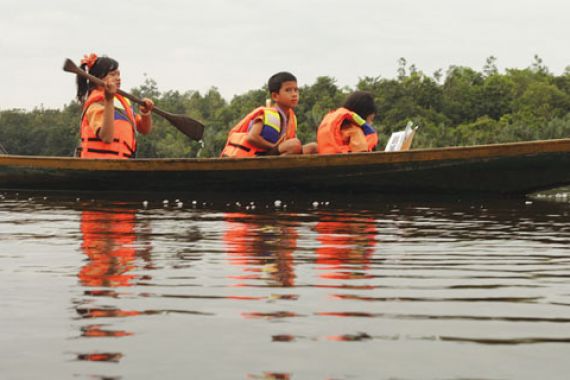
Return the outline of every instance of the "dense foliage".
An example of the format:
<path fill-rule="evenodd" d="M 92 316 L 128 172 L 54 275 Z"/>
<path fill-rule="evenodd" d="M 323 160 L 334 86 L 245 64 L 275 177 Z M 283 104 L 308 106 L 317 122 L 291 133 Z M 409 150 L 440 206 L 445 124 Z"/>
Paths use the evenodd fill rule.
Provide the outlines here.
<path fill-rule="evenodd" d="M 393 79 L 374 77 L 361 78 L 355 88 L 373 92 L 380 111 L 374 123 L 380 134 L 380 145 L 385 144 L 390 133 L 403 127 L 409 119 L 420 125 L 413 147 L 438 147 L 570 137 L 570 66 L 560 75 L 552 74 L 537 55 L 534 62 L 525 69 L 507 69 L 503 74 L 497 70 L 495 57 L 489 57 L 480 72 L 467 67 L 451 66 L 444 75 L 441 69 L 429 76 L 411 66 L 402 58 L 399 63 L 398 76 Z M 155 127 L 151 135 L 139 137 L 139 157 L 214 157 L 219 155 L 231 127 L 251 110 L 266 103 L 267 91 L 263 88 L 250 91 L 226 101 L 215 87 L 203 94 L 197 92 L 159 91 L 154 80 L 147 78 L 143 85 L 131 91 L 135 94 L 152 98 L 159 107 L 170 112 L 188 115 L 204 122 L 207 127 L 203 142 L 192 142 L 161 118 L 154 117 Z M 9 153 L 31 155 L 70 156 L 77 145 L 81 107 L 75 101 L 60 110 L 36 109 L 32 111 L 8 110 L 0 111 L 0 142 Z M 338 107 L 352 88 L 338 86 L 332 77 L 318 77 L 314 84 L 301 86 L 301 101 L 296 111 L 299 123 L 299 136 L 303 142 L 314 141 L 316 129 L 324 115 L 330 110 Z"/>

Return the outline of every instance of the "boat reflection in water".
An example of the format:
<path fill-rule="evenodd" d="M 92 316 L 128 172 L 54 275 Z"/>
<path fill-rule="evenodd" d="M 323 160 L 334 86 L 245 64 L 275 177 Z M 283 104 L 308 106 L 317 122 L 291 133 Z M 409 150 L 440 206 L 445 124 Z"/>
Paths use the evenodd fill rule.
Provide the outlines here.
<path fill-rule="evenodd" d="M 137 261 L 140 257 L 146 263 L 145 267 L 152 267 L 150 260 L 150 245 L 141 245 L 137 243 L 137 221 L 136 214 L 134 209 L 116 207 L 100 210 L 82 210 L 80 228 L 82 237 L 81 250 L 86 256 L 86 262 L 77 275 L 82 286 L 88 288 L 84 293 L 85 298 L 79 301 L 76 310 L 81 319 L 120 318 L 136 316 L 150 313 L 136 310 L 125 310 L 112 306 L 93 306 L 93 298 L 110 299 L 120 298 L 120 294 L 113 289 L 133 286 L 135 281 L 142 279 L 150 279 L 150 276 L 138 276 L 133 273 L 137 268 Z M 130 336 L 134 334 L 129 331 L 113 329 L 103 324 L 90 324 L 81 327 L 81 338 L 114 338 Z M 117 363 L 123 358 L 123 354 L 114 352 L 95 352 L 78 354 L 76 359 L 84 361 L 109 362 Z"/>

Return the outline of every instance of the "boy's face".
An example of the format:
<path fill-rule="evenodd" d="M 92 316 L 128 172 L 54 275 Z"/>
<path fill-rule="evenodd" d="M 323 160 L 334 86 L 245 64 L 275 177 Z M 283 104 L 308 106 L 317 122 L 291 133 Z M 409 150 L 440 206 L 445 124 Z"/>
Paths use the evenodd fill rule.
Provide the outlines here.
<path fill-rule="evenodd" d="M 299 101 L 299 90 L 296 81 L 287 81 L 282 83 L 280 90 L 271 94 L 272 100 L 280 106 L 287 108 L 295 108 Z"/>

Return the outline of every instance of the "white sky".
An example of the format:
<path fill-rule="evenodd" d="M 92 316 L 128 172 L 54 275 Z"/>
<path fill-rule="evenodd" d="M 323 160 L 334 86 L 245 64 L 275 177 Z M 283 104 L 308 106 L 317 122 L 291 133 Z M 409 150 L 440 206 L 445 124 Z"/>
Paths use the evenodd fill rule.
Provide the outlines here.
<path fill-rule="evenodd" d="M 280 70 L 292 71 L 298 78 L 301 85 L 314 83 L 317 76 L 327 75 L 336 78 L 339 85 L 355 86 L 359 78 L 366 76 L 396 77 L 398 58 L 403 57 L 430 76 L 438 68 L 446 69 L 451 65 L 465 65 L 480 71 L 489 55 L 497 56 L 499 69 L 528 67 L 537 53 L 554 74 L 561 74 L 570 63 L 568 43 L 570 39 L 570 0 L 200 0 L 0 0 L 0 110 L 15 108 L 31 109 L 41 105 L 47 108 L 59 108 L 73 100 L 75 92 L 74 77 L 60 69 L 67 56 L 77 62 L 84 54 L 92 52 L 113 57 L 120 62 L 124 90 L 143 84 L 145 74 L 157 81 L 159 90 L 198 90 L 203 92 L 215 85 L 228 101 L 233 95 L 261 87 L 269 76 Z"/>

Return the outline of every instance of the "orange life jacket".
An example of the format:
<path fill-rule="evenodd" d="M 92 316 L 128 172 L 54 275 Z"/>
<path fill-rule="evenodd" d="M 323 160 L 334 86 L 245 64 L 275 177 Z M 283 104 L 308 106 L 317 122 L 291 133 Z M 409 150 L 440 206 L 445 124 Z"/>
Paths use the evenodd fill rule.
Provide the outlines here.
<path fill-rule="evenodd" d="M 370 126 L 357 114 L 345 108 L 340 108 L 330 112 L 325 116 L 318 129 L 317 134 L 318 154 L 327 154 L 346 153 L 350 152 L 350 146 L 342 139 L 341 129 L 343 122 L 348 121 L 360 127 L 363 131 L 367 141 L 368 147 L 368 151 L 372 151 L 378 143 L 378 136 L 375 130 Z"/>
<path fill-rule="evenodd" d="M 122 108 L 115 106 L 114 115 L 114 130 L 113 141 L 110 143 L 106 143 L 101 140 L 90 125 L 88 120 L 85 116 L 89 107 L 93 104 L 102 102 L 104 98 L 104 91 L 99 89 L 92 91 L 84 105 L 81 126 L 81 134 L 80 157 L 85 158 L 127 159 L 134 157 L 136 150 L 136 129 L 137 121 L 131 105 L 125 98 L 119 95 L 115 95 L 115 100 L 118 101 Z"/>
<path fill-rule="evenodd" d="M 258 154 L 265 152 L 266 150 L 255 147 L 248 142 L 247 138 L 249 129 L 256 119 L 262 118 L 264 124 L 261 135 L 266 140 L 271 143 L 276 143 L 281 136 L 281 117 L 279 113 L 275 108 L 267 107 L 259 107 L 249 114 L 230 130 L 226 144 L 221 154 L 222 157 L 234 157 L 238 158 L 247 157 L 254 157 Z M 288 122 L 285 139 L 296 138 L 297 121 L 293 110 L 290 110 L 288 117 Z"/>

